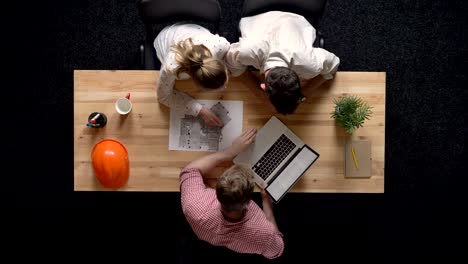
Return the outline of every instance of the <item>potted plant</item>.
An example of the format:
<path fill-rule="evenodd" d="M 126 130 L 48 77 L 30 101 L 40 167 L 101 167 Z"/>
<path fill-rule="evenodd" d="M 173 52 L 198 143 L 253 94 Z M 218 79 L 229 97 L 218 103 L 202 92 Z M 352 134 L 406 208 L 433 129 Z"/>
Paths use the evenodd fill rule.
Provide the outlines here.
<path fill-rule="evenodd" d="M 351 96 L 346 96 L 339 98 L 334 99 L 335 106 L 335 110 L 331 113 L 331 117 L 334 118 L 339 125 L 344 128 L 345 132 L 349 134 L 353 134 L 357 128 L 362 127 L 364 121 L 370 117 L 372 113 L 371 109 L 372 107 L 370 106 L 360 98 L 353 95 Z"/>

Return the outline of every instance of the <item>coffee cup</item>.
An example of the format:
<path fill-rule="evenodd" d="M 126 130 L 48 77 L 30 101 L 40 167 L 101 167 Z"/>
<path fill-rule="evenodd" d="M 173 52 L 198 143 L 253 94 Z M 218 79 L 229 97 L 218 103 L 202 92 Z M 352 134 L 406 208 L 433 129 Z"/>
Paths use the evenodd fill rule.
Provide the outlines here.
<path fill-rule="evenodd" d="M 115 106 L 115 108 L 118 113 L 122 115 L 126 115 L 130 113 L 132 109 L 132 104 L 130 100 L 130 93 L 128 93 L 126 97 L 120 98 L 116 101 Z"/>

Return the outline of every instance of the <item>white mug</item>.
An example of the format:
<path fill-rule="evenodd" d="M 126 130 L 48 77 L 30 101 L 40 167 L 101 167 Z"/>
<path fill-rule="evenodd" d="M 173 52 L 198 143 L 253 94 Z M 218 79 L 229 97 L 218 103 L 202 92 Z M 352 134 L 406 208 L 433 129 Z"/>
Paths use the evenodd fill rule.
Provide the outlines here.
<path fill-rule="evenodd" d="M 132 108 L 132 104 L 130 100 L 130 93 L 128 93 L 126 97 L 120 98 L 116 101 L 115 106 L 116 111 L 120 114 L 122 115 L 126 115 L 131 112 Z"/>

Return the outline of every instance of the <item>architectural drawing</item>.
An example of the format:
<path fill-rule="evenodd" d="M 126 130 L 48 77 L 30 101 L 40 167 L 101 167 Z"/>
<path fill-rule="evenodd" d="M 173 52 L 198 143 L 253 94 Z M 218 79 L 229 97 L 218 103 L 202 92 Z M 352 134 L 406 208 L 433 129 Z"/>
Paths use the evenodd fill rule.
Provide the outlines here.
<path fill-rule="evenodd" d="M 185 114 L 179 115 L 171 110 L 171 120 L 170 135 L 169 150 L 176 150 L 209 151 L 216 151 L 221 150 L 220 145 L 226 146 L 229 145 L 236 136 L 240 135 L 242 128 L 242 102 L 238 101 L 226 101 L 202 100 L 200 101 L 206 101 L 205 107 L 212 106 L 208 108 L 218 116 L 223 123 L 223 127 L 217 127 L 207 126 L 201 118 Z M 223 142 L 224 137 L 223 134 L 228 134 L 228 139 L 231 142 Z M 235 118 L 239 120 L 236 122 L 231 121 Z M 236 124 L 231 127 L 231 122 Z M 235 116 L 230 116 L 233 112 Z"/>
<path fill-rule="evenodd" d="M 180 128 L 179 147 L 185 149 L 201 150 L 203 145 L 207 149 L 211 151 L 217 151 L 219 148 L 219 142 L 222 140 L 221 127 L 210 127 L 206 125 L 202 119 L 189 115 L 185 115 L 185 117 L 180 120 Z"/>

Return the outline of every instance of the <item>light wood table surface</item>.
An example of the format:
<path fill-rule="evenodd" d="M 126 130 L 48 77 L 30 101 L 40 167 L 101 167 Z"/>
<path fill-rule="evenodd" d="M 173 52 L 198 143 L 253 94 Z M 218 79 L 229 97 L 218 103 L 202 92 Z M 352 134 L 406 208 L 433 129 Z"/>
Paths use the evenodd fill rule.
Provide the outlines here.
<path fill-rule="evenodd" d="M 276 114 L 257 87 L 254 75 L 245 73 L 239 77 L 229 79 L 228 88 L 221 92 L 202 92 L 192 87 L 191 81 L 176 81 L 176 88 L 184 91 L 198 99 L 243 100 L 243 130 L 253 127 L 260 128 L 272 115 L 276 115 L 282 121 L 306 143 L 319 153 L 320 157 L 289 192 L 384 193 L 385 115 L 385 90 L 386 76 L 385 72 L 337 72 L 334 79 L 326 82 L 322 78 L 317 78 L 307 84 L 304 90 L 307 100 L 300 105 L 294 114 L 285 116 Z M 101 186 L 94 175 L 91 163 L 91 150 L 98 141 L 108 138 L 116 139 L 125 145 L 129 153 L 130 169 L 130 176 L 127 184 L 117 191 L 179 191 L 179 181 L 178 177 L 180 170 L 192 160 L 205 155 L 210 152 L 168 151 L 169 125 L 169 109 L 158 103 L 156 89 L 159 71 L 117 71 L 95 70 L 74 70 L 74 191 L 110 190 Z M 330 116 L 334 108 L 333 98 L 348 94 L 359 96 L 373 107 L 373 114 L 370 120 L 366 120 L 363 127 L 358 129 L 352 138 L 369 139 L 372 144 L 372 178 L 348 179 L 344 177 L 344 148 L 346 140 L 350 139 Z M 130 92 L 133 110 L 126 118 L 122 118 L 114 109 L 114 101 Z M 109 119 L 105 127 L 97 129 L 86 126 L 87 118 L 93 112 L 103 112 Z M 214 184 L 216 177 L 231 163 L 225 163 L 210 174 L 208 184 Z"/>

